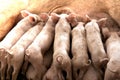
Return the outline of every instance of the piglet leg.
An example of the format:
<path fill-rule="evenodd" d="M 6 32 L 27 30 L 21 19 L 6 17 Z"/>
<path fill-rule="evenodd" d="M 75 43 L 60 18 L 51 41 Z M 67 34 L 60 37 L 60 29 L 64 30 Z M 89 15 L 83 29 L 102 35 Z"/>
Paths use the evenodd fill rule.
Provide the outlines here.
<path fill-rule="evenodd" d="M 107 68 L 105 72 L 105 75 L 104 80 L 116 80 L 114 76 L 115 76 L 115 73 L 112 72 Z"/>

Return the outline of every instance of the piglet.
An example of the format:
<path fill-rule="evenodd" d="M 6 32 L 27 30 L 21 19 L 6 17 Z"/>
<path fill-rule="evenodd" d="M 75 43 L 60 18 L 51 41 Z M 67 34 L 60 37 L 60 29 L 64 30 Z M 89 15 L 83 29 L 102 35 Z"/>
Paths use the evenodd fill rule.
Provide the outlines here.
<path fill-rule="evenodd" d="M 43 22 L 39 22 L 36 26 L 35 24 L 36 28 L 38 25 L 39 29 L 37 30 L 40 30 L 39 33 L 41 32 L 42 28 L 43 28 L 46 23 L 48 19 L 48 16 L 45 16 L 48 14 L 44 13 L 42 13 L 39 15 L 42 21 Z M 25 63 L 25 60 L 22 66 L 22 73 L 21 71 L 22 75 L 25 75 L 25 73 L 27 69 L 26 65 L 27 67 L 27 63 Z M 40 28 L 41 28 L 41 29 L 40 29 Z"/>
<path fill-rule="evenodd" d="M 31 13 L 25 10 L 21 11 L 22 18 L 23 17 L 24 17 L 21 21 L 17 23 L 17 24 L 5 37 L 1 42 L 0 45 L 1 48 L 3 45 L 3 49 L 5 47 L 7 49 L 11 48 L 18 40 L 18 38 L 19 40 L 21 36 L 32 27 L 40 21 L 41 21 L 40 17 L 38 15 L 34 14 Z"/>
<path fill-rule="evenodd" d="M 38 80 L 42 79 L 42 77 L 46 70 L 44 69 L 46 69 L 44 65 L 43 64 L 43 56 L 45 53 L 50 47 L 53 42 L 55 33 L 55 26 L 59 18 L 54 12 L 53 14 L 50 15 L 52 16 L 48 16 L 49 18 L 44 27 L 37 37 L 35 39 L 31 45 L 27 48 L 25 53 L 26 63 L 29 62 L 32 64 L 35 70 L 36 74 L 34 78 L 32 79 L 34 80 Z"/>
<path fill-rule="evenodd" d="M 9 72 L 11 67 L 13 67 L 12 80 L 17 80 L 17 77 L 19 72 L 24 60 L 24 52 L 25 50 L 32 42 L 42 29 L 44 25 L 44 23 L 43 22 L 39 22 L 38 24 L 28 30 L 17 42 L 8 52 L 7 60 L 8 64 L 7 77 L 7 79 L 10 79 L 10 73 Z M 46 14 L 41 14 L 44 15 Z"/>
<path fill-rule="evenodd" d="M 6 64 L 7 66 L 6 61 L 6 59 L 4 58 L 6 55 L 6 50 L 9 50 L 20 38 L 25 32 L 39 22 L 37 21 L 40 21 L 40 17 L 38 15 L 34 14 L 31 13 L 25 10 L 21 11 L 22 18 L 23 17 L 24 17 L 21 21 L 17 23 L 17 24 L 5 37 L 0 43 L 0 54 L 1 56 L 0 57 L 1 67 L 2 65 L 1 70 L 1 80 L 4 80 L 5 78 L 4 74 L 5 75 Z"/>
<path fill-rule="evenodd" d="M 107 53 L 109 60 L 108 64 L 107 62 L 107 67 L 105 72 L 105 76 L 104 80 L 119 80 L 120 78 L 120 52 L 119 54 L 120 50 L 120 38 L 117 32 L 109 32 L 108 28 L 103 28 L 102 31 L 103 29 L 103 34 L 106 39 L 107 39 L 105 43 L 105 48 L 106 46 Z"/>
<path fill-rule="evenodd" d="M 43 57 L 43 66 L 44 64 L 46 68 L 49 69 L 51 65 L 53 56 L 53 47 L 51 46 L 48 51 L 47 51 Z M 33 65 L 30 64 L 28 67 L 26 74 L 26 78 L 29 80 L 34 79 L 34 78 L 36 74 L 35 70 L 33 66 Z M 46 71 L 45 70 L 45 72 L 46 72 Z"/>
<path fill-rule="evenodd" d="M 74 18 L 70 17 L 74 15 L 72 14 L 68 14 L 70 15 L 65 14 L 61 14 L 60 17 L 60 18 L 57 24 L 56 23 L 55 34 L 54 47 L 53 62 L 53 66 L 57 66 L 56 67 L 61 69 L 61 71 L 66 72 L 66 76 L 65 79 L 68 80 L 72 80 L 72 72 L 71 68 L 72 70 L 71 64 L 71 60 L 69 56 L 70 46 L 70 39 L 71 27 L 69 23 L 72 23 L 68 21 L 73 21 L 70 19 L 73 19 L 74 21 Z"/>
<path fill-rule="evenodd" d="M 86 38 L 88 47 L 92 60 L 93 64 L 98 71 L 101 72 L 101 76 L 103 72 L 101 71 L 102 67 L 103 69 L 104 67 L 108 61 L 107 55 L 104 48 L 101 37 L 101 35 L 98 23 L 97 22 L 103 21 L 107 19 L 105 18 L 101 18 L 101 19 L 97 21 L 98 20 L 93 19 L 89 20 L 91 21 L 89 22 L 85 25 L 86 34 Z"/>
<path fill-rule="evenodd" d="M 91 62 L 91 60 L 89 60 L 88 53 L 87 52 L 87 48 L 86 35 L 84 25 L 83 27 L 84 23 L 83 22 L 79 22 L 77 26 L 73 28 L 73 29 L 71 33 L 72 33 L 72 53 L 73 57 L 72 60 L 73 70 L 73 74 L 74 80 L 82 80 L 82 78 L 87 70 Z"/>

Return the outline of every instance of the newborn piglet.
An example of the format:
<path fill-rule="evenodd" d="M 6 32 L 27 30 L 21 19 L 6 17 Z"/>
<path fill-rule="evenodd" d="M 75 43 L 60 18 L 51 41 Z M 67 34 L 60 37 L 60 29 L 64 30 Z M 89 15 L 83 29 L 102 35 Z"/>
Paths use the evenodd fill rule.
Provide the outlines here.
<path fill-rule="evenodd" d="M 28 30 L 17 42 L 8 52 L 8 55 L 6 56 L 8 65 L 7 75 L 7 79 L 9 80 L 10 78 L 10 72 L 9 74 L 11 67 L 13 67 L 12 78 L 12 80 L 16 80 L 19 72 L 23 63 L 24 59 L 24 52 L 26 49 L 33 41 L 42 29 L 44 24 L 43 22 L 39 22 L 38 24 Z"/>
<path fill-rule="evenodd" d="M 102 31 L 104 36 L 107 40 L 106 39 L 105 46 L 107 51 L 108 59 L 109 57 L 109 62 L 107 64 L 107 68 L 106 68 L 104 80 L 119 80 L 120 78 L 120 74 L 119 76 L 120 72 L 120 59 L 119 61 L 120 57 L 120 52 L 119 54 L 120 50 L 120 38 L 118 32 L 111 32 L 107 29 L 109 28 L 103 28 L 102 30 L 104 31 Z"/>
<path fill-rule="evenodd" d="M 1 69 L 1 80 L 5 80 L 5 72 L 7 65 L 6 58 L 5 57 L 7 54 L 6 50 L 9 50 L 20 38 L 20 37 L 32 27 L 40 21 L 41 21 L 40 17 L 38 15 L 34 14 L 31 13 L 25 10 L 22 10 L 21 13 L 22 17 L 25 17 L 20 21 L 19 21 L 15 27 L 10 31 L 0 43 L 0 53 L 1 57 L 0 55 Z"/>
<path fill-rule="evenodd" d="M 45 66 L 47 68 L 45 72 L 50 68 L 52 62 L 53 54 L 53 47 L 51 46 L 48 51 L 47 51 L 43 57 L 43 63 Z M 28 67 L 26 74 L 26 78 L 29 80 L 34 79 L 34 78 L 36 74 L 35 70 L 32 64 L 31 63 Z M 51 80 L 53 80 L 52 78 Z M 53 72 L 52 71 L 52 73 L 53 73 Z"/>
<path fill-rule="evenodd" d="M 72 13 L 68 15 L 67 14 L 63 14 L 59 15 L 60 17 L 59 21 L 58 22 L 56 25 L 55 30 L 55 34 L 54 47 L 53 62 L 53 64 L 52 65 L 61 70 L 61 71 L 66 73 L 66 76 L 64 78 L 67 80 L 72 80 L 72 72 L 71 68 L 72 70 L 71 60 L 69 56 L 70 48 L 70 37 L 71 29 L 70 22 L 73 26 L 72 21 L 71 19 L 74 19 L 74 17 L 72 18 L 73 14 Z"/>
<path fill-rule="evenodd" d="M 82 80 L 82 78 L 87 70 L 90 64 L 91 64 L 91 60 L 89 60 L 87 49 L 86 35 L 85 31 L 84 24 L 83 22 L 79 22 L 77 26 L 73 28 L 72 33 L 71 31 L 72 35 L 72 53 L 73 57 L 72 60 L 73 70 L 73 74 L 74 80 Z"/>
<path fill-rule="evenodd" d="M 32 79 L 34 80 L 38 80 L 42 79 L 42 77 L 44 74 L 46 70 L 45 66 L 43 62 L 43 54 L 44 56 L 46 52 L 50 47 L 53 42 L 55 33 L 55 26 L 57 22 L 59 19 L 59 17 L 54 13 L 52 14 L 50 15 L 52 16 L 45 15 L 49 17 L 49 18 L 44 27 L 37 37 L 35 39 L 31 45 L 27 48 L 25 54 L 26 62 L 28 62 L 32 64 L 35 70 L 36 74 L 34 78 Z"/>
<path fill-rule="evenodd" d="M 89 21 L 85 26 L 86 34 L 86 38 L 88 47 L 91 57 L 94 67 L 95 65 L 96 70 L 98 70 L 101 74 L 102 75 L 103 74 L 102 69 L 102 67 L 103 69 L 106 64 L 107 64 L 108 60 L 107 55 L 105 51 L 101 37 L 100 29 L 98 23 L 96 22 L 105 21 L 106 19 L 107 18 L 102 18 L 99 20 L 92 19 L 88 18 L 90 19 L 90 23 Z"/>

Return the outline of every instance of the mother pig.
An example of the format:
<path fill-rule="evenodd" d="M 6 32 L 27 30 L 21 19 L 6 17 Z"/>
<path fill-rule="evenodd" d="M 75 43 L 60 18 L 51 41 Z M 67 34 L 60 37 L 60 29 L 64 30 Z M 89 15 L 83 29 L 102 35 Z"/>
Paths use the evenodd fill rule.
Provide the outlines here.
<path fill-rule="evenodd" d="M 67 8 L 68 8 L 72 11 L 78 14 L 78 16 L 82 16 L 81 17 L 85 15 L 86 14 L 90 14 L 92 15 L 93 13 L 95 17 L 95 15 L 99 15 L 98 13 L 104 13 L 108 15 L 110 15 L 110 17 L 112 17 L 120 26 L 120 17 L 119 19 L 120 15 L 120 5 L 119 7 L 120 1 L 118 0 L 63 0 L 65 1 L 61 0 L 3 0 L 5 1 L 1 0 L 0 1 L 0 39 L 2 39 L 8 32 L 13 26 L 14 24 L 18 22 L 21 18 L 19 15 L 21 10 L 26 9 L 31 12 L 36 13 L 38 14 L 42 12 L 46 12 L 50 13 L 54 11 L 55 10 L 56 12 L 59 11 L 59 13 L 66 12 L 70 10 L 63 10 Z M 100 16 L 102 16 L 104 15 L 100 14 Z M 19 6 L 17 5 L 20 4 Z"/>

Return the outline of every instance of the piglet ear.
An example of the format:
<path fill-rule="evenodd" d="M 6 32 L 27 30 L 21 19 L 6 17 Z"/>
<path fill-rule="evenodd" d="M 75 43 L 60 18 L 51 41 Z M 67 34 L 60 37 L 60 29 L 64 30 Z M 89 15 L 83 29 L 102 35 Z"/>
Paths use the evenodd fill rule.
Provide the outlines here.
<path fill-rule="evenodd" d="M 97 21 L 97 22 L 106 21 L 108 19 L 106 18 L 102 18 Z"/>
<path fill-rule="evenodd" d="M 105 27 L 106 27 L 107 19 L 108 18 L 102 18 L 98 20 L 97 21 L 97 22 L 100 27 L 100 28 Z"/>
<path fill-rule="evenodd" d="M 108 28 L 107 27 L 103 27 L 102 29 L 102 33 L 105 40 L 110 36 L 110 32 Z"/>
<path fill-rule="evenodd" d="M 72 27 L 76 26 L 78 23 L 76 16 L 76 14 L 72 13 L 71 14 L 70 13 L 68 17 L 66 17 L 67 21 L 71 24 Z"/>
<path fill-rule="evenodd" d="M 33 16 L 29 16 L 29 21 L 31 22 L 35 22 L 36 20 L 37 19 Z"/>
<path fill-rule="evenodd" d="M 42 13 L 41 12 L 40 17 L 44 22 L 47 22 L 48 18 L 49 20 L 49 15 L 46 13 Z"/>
<path fill-rule="evenodd" d="M 55 24 L 56 23 L 57 23 L 59 19 L 60 18 L 58 14 L 54 13 L 51 13 L 51 18 Z"/>
<path fill-rule="evenodd" d="M 92 20 L 86 13 L 85 17 L 86 15 L 86 23 L 91 21 Z"/>
<path fill-rule="evenodd" d="M 31 13 L 26 10 L 23 10 L 19 13 L 21 13 L 22 17 L 26 17 Z"/>

